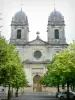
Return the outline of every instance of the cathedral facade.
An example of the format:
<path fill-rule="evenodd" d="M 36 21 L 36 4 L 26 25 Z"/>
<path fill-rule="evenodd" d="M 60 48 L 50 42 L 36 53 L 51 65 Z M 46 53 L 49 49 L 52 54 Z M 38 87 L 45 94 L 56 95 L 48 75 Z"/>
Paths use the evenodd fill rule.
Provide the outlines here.
<path fill-rule="evenodd" d="M 47 41 L 42 40 L 39 36 L 39 32 L 36 32 L 37 36 L 35 37 L 37 38 L 31 41 L 29 41 L 29 32 L 28 19 L 26 14 L 21 10 L 22 11 L 17 12 L 12 19 L 11 24 L 11 35 L 10 42 L 14 44 L 16 48 L 15 48 L 19 53 L 21 59 L 24 65 L 24 70 L 26 74 L 28 82 L 30 83 L 27 83 L 31 86 L 33 86 L 33 82 L 34 84 L 36 80 L 37 81 L 39 77 L 44 75 L 46 72 L 47 68 L 46 68 L 47 66 L 46 65 L 51 61 L 52 57 L 55 52 L 58 52 L 67 46 L 65 35 L 65 23 L 64 18 L 60 12 L 55 10 L 51 12 L 51 13 L 48 19 L 47 32 Z"/>

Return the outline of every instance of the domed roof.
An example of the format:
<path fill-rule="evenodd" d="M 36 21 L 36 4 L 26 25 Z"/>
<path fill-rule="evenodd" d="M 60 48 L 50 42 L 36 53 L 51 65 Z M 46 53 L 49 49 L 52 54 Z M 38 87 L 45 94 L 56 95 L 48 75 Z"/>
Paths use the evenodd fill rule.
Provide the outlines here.
<path fill-rule="evenodd" d="M 49 21 L 62 21 L 63 19 L 63 18 L 62 14 L 58 11 L 54 10 L 53 13 L 52 11 L 49 17 Z"/>
<path fill-rule="evenodd" d="M 21 10 L 17 12 L 14 16 L 12 20 L 12 22 L 16 23 L 17 24 L 24 24 L 28 23 L 28 20 L 26 14 Z"/>

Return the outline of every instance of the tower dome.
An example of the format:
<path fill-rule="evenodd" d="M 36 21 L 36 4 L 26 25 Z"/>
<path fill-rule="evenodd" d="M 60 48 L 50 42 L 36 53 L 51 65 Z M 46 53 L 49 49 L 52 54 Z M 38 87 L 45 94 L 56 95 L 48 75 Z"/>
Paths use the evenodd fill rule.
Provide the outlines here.
<path fill-rule="evenodd" d="M 48 42 L 52 44 L 58 44 L 56 45 L 62 44 L 66 44 L 65 31 L 65 23 L 64 18 L 60 12 L 55 10 L 54 8 L 54 11 L 52 11 L 48 19 L 48 25 L 47 29 L 48 35 Z"/>
<path fill-rule="evenodd" d="M 15 44 L 15 45 L 19 45 L 17 44 L 21 45 L 27 43 L 29 38 L 29 26 L 28 28 L 29 24 L 28 26 L 28 20 L 26 14 L 21 10 L 17 12 L 12 19 L 11 24 L 11 42 Z"/>
<path fill-rule="evenodd" d="M 27 24 L 28 26 L 28 20 L 26 14 L 21 10 L 17 12 L 12 19 L 12 24 L 17 24 L 22 25 L 20 24 L 25 25 Z"/>
<path fill-rule="evenodd" d="M 52 11 L 50 15 L 48 20 L 48 24 L 64 24 L 64 18 L 60 12 L 55 10 L 53 11 Z"/>

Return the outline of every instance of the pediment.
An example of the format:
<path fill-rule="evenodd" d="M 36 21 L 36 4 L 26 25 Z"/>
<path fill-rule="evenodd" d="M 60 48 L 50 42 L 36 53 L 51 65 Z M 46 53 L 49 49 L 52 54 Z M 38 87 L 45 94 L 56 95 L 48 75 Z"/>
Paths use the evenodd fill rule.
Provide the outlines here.
<path fill-rule="evenodd" d="M 36 39 L 28 43 L 31 45 L 44 45 L 48 44 L 48 43 L 40 39 Z"/>

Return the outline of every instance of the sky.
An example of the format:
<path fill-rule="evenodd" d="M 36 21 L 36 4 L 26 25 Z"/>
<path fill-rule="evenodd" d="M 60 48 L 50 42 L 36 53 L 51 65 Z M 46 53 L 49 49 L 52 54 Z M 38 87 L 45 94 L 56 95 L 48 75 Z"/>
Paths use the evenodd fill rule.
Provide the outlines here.
<path fill-rule="evenodd" d="M 40 33 L 40 38 L 44 40 L 45 41 L 47 41 L 47 30 L 48 18 L 50 15 L 50 14 L 54 9 L 54 0 L 22 0 L 22 10 L 24 11 L 28 18 L 29 28 L 29 39 L 30 41 L 36 38 L 36 32 L 39 31 Z M 65 27 L 65 35 L 67 43 L 71 43 L 74 39 L 75 41 L 75 1 L 73 0 L 55 0 L 55 7 L 57 11 L 61 12 L 61 13 L 64 17 L 66 26 Z M 3 25 L 2 29 L 1 27 L 0 30 L 2 35 L 9 41 L 11 34 L 11 22 L 12 18 L 15 14 L 17 12 L 21 10 L 21 0 L 0 0 L 0 13 L 3 13 L 1 14 L 0 14 L 0 18 L 4 18 L 1 20 L 0 21 L 0 26 Z"/>

